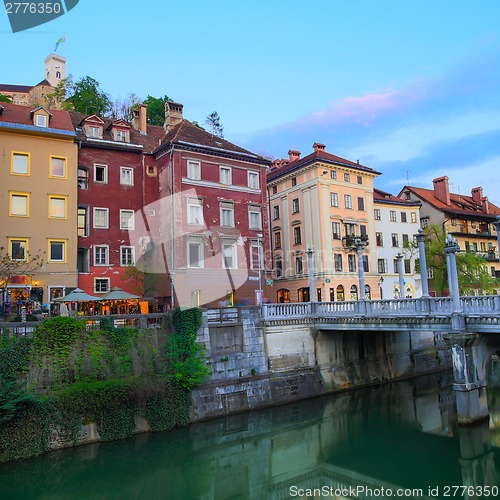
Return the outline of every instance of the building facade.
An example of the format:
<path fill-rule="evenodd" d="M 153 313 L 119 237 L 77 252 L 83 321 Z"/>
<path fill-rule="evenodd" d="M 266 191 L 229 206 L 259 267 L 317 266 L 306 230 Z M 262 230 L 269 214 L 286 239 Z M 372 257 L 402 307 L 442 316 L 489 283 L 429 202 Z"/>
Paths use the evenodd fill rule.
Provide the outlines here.
<path fill-rule="evenodd" d="M 416 261 L 418 257 L 418 250 L 413 238 L 420 227 L 420 201 L 407 201 L 375 188 L 374 195 L 375 242 L 377 253 L 377 270 L 379 275 L 380 293 L 382 299 L 389 299 L 405 297 L 410 298 L 420 297 L 422 294 L 420 274 L 416 273 Z M 401 259 L 404 278 L 404 286 L 403 295 L 401 295 L 398 264 L 398 259 Z"/>
<path fill-rule="evenodd" d="M 315 143 L 311 154 L 302 159 L 299 151 L 290 150 L 288 160 L 275 160 L 267 176 L 273 266 L 275 270 L 273 302 L 317 301 L 356 300 L 360 297 L 358 274 L 358 257 L 353 245 L 356 237 L 365 243 L 362 256 L 367 298 L 377 299 L 380 295 L 375 242 L 375 227 L 372 214 L 374 209 L 373 192 L 373 179 L 380 173 L 369 168 L 326 152 L 323 144 Z M 313 251 L 312 260 L 314 283 L 314 297 L 310 297 L 308 254 L 309 249 Z"/>
<path fill-rule="evenodd" d="M 16 283 L 8 284 L 9 292 L 7 299 L 11 303 L 32 299 L 44 304 L 64 294 L 67 288 L 76 286 L 76 260 L 77 238 L 75 228 L 77 209 L 77 149 L 74 130 L 68 112 L 49 110 L 42 107 L 35 108 L 4 103 L 0 107 L 0 143 L 4 153 L 0 160 L 0 176 L 2 180 L 0 192 L 0 246 L 6 248 L 11 259 L 26 262 L 34 256 L 41 255 L 44 265 L 36 269 L 28 276 L 17 276 Z"/>

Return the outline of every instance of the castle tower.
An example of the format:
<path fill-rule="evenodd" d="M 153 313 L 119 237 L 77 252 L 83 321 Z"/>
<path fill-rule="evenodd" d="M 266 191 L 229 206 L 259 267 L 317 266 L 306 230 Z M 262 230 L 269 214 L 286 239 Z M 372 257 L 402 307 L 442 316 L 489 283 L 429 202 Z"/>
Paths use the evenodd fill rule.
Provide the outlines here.
<path fill-rule="evenodd" d="M 45 79 L 49 82 L 52 87 L 57 87 L 61 80 L 66 79 L 66 58 L 62 56 L 53 53 L 45 58 Z"/>

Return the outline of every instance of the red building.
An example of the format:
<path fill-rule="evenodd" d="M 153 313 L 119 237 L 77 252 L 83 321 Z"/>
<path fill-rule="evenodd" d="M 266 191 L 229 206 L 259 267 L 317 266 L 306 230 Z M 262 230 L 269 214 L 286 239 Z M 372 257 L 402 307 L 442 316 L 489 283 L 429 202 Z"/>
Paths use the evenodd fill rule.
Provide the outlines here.
<path fill-rule="evenodd" d="M 80 146 L 79 153 L 79 286 L 91 293 L 102 293 L 117 285 L 133 293 L 123 275 L 129 265 L 135 265 L 150 277 L 152 294 L 166 304 L 171 304 L 172 292 L 175 298 L 174 305 L 211 305 L 221 303 L 255 303 L 257 290 L 264 288 L 264 258 L 267 248 L 268 219 L 266 207 L 265 176 L 269 161 L 210 133 L 183 118 L 181 104 L 168 103 L 164 127 L 146 126 L 145 106 L 137 112 L 131 125 L 126 122 L 72 114 Z"/>

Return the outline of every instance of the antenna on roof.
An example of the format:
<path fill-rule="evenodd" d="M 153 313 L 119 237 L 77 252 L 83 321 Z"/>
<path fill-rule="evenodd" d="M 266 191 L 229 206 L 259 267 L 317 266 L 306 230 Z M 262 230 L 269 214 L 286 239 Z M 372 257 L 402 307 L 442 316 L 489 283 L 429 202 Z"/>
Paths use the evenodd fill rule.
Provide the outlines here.
<path fill-rule="evenodd" d="M 409 173 L 410 173 L 408 169 L 406 172 L 407 182 L 407 186 L 409 186 Z"/>

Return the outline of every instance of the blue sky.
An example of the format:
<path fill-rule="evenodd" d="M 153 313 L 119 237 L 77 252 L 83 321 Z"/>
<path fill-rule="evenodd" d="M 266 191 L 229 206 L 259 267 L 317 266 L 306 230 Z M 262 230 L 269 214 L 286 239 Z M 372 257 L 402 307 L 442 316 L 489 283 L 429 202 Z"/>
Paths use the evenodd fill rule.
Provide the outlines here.
<path fill-rule="evenodd" d="M 68 59 L 68 70 L 76 79 L 90 74 L 113 99 L 125 98 L 131 91 L 142 97 L 167 95 L 184 104 L 185 117 L 202 123 L 207 114 L 217 109 L 224 125 L 226 138 L 251 150 L 274 158 L 287 156 L 288 149 L 298 149 L 306 156 L 316 141 L 325 143 L 329 152 L 360 162 L 382 172 L 375 185 L 396 194 L 408 179 L 413 186 L 432 187 L 432 178 L 447 174 L 453 191 L 465 194 L 480 184 L 491 201 L 500 205 L 500 3 L 496 0 L 307 0 L 256 0 L 248 2 L 192 0 L 174 1 L 115 1 L 81 0 L 75 8 L 57 20 L 27 31 L 12 35 L 5 12 L 0 12 L 0 45 L 12 58 L 2 57 L 0 80 L 5 83 L 35 84 L 43 77 L 43 58 L 53 50 L 56 40 L 65 33 L 68 40 L 57 51 Z"/>

